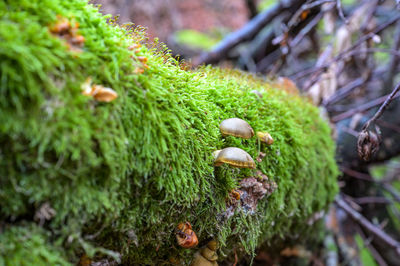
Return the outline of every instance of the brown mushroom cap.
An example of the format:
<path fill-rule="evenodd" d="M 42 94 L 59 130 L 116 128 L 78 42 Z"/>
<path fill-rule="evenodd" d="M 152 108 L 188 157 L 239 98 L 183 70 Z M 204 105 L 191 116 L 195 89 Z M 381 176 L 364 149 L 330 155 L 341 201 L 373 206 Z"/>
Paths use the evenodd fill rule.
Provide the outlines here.
<path fill-rule="evenodd" d="M 192 229 L 191 225 L 188 221 L 184 223 L 180 223 L 177 227 L 176 234 L 176 238 L 179 245 L 184 248 L 192 248 L 198 245 L 198 239 L 195 233 Z"/>
<path fill-rule="evenodd" d="M 200 254 L 200 252 L 196 252 L 194 256 L 194 258 L 190 265 L 193 266 L 218 266 L 218 263 L 215 261 L 211 261 L 207 259 Z"/>
<path fill-rule="evenodd" d="M 95 91 L 93 95 L 93 96 L 97 101 L 104 102 L 110 102 L 117 98 L 118 96 L 118 95 L 113 89 L 101 86 L 102 85 L 94 85 L 95 87 Z"/>
<path fill-rule="evenodd" d="M 220 125 L 220 129 L 221 133 L 223 136 L 227 135 L 231 135 L 237 137 L 248 139 L 254 136 L 254 132 L 250 125 L 245 121 L 241 119 L 237 118 L 228 118 L 230 119 L 223 120 Z"/>
<path fill-rule="evenodd" d="M 234 147 L 229 147 L 220 151 L 215 161 L 215 166 L 219 166 L 223 164 L 224 163 L 226 163 L 234 167 L 243 168 L 253 168 L 253 170 L 256 166 L 254 161 L 250 155 L 242 149 Z"/>
<path fill-rule="evenodd" d="M 215 250 L 212 250 L 207 247 L 206 247 L 201 250 L 201 255 L 207 259 L 207 260 L 212 261 L 217 261 L 218 259 L 218 255 L 217 255 Z"/>
<path fill-rule="evenodd" d="M 259 132 L 258 130 L 257 135 L 257 136 L 260 140 L 261 141 L 267 143 L 268 145 L 272 145 L 274 141 L 270 134 L 267 132 Z"/>
<path fill-rule="evenodd" d="M 211 240 L 211 241 L 207 243 L 207 247 L 211 250 L 216 251 L 218 248 L 218 242 L 215 240 Z"/>

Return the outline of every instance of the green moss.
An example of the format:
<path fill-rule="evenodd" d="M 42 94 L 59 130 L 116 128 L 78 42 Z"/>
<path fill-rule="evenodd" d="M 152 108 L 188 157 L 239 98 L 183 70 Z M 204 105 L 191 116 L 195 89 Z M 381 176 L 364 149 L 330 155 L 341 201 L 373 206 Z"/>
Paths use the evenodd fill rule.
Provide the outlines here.
<path fill-rule="evenodd" d="M 0 234 L 0 265 L 9 266 L 18 265 L 22 266 L 37 265 L 71 265 L 63 258 L 64 254 L 58 245 L 57 248 L 54 244 L 50 244 L 48 239 L 49 233 L 41 229 L 34 225 L 30 224 L 30 225 L 10 227 Z"/>
<path fill-rule="evenodd" d="M 337 192 L 336 177 L 338 173 L 334 158 L 334 148 L 328 125 L 319 118 L 318 110 L 302 98 L 273 88 L 268 83 L 241 72 L 204 67 L 195 72 L 182 70 L 176 61 L 166 54 L 165 48 L 159 49 L 143 46 L 138 53 L 128 50 L 128 46 L 143 40 L 143 33 L 105 23 L 107 19 L 85 1 L 37 0 L 4 1 L 0 2 L 0 147 L 0 218 L 5 224 L 15 219 L 32 221 L 35 213 L 43 203 L 49 203 L 57 214 L 44 225 L 54 243 L 63 243 L 67 253 L 117 256 L 110 251 L 120 252 L 124 263 L 165 263 L 172 257 L 188 261 L 196 250 L 184 250 L 176 244 L 174 229 L 180 221 L 190 221 L 202 245 L 210 238 L 218 238 L 224 250 L 242 247 L 249 254 L 263 241 L 278 242 L 310 228 L 305 221 L 314 213 L 326 208 Z M 236 146 L 248 151 L 255 159 L 260 151 L 268 155 L 256 166 L 277 183 L 278 189 L 271 196 L 260 201 L 255 215 L 247 215 L 240 211 L 226 221 L 221 218 L 227 193 L 253 171 L 233 169 L 226 166 L 214 169 L 212 151 L 228 146 Z M 255 130 L 269 131 L 275 141 L 272 146 L 265 146 L 254 139 L 246 140 L 221 136 L 218 125 L 224 118 L 237 117 L 247 120 Z M 60 16 L 79 23 L 78 33 L 86 37 L 82 53 L 70 51 L 63 39 L 51 34 L 48 27 L 55 24 Z M 81 84 L 90 76 L 98 84 L 113 88 L 120 96 L 111 103 L 101 103 L 81 94 Z M 147 56 L 149 68 L 142 74 L 136 74 L 135 69 L 144 67 L 135 57 Z M 258 89 L 264 96 L 260 99 L 250 91 Z M 77 256 L 68 256 L 71 262 L 76 262 Z"/>

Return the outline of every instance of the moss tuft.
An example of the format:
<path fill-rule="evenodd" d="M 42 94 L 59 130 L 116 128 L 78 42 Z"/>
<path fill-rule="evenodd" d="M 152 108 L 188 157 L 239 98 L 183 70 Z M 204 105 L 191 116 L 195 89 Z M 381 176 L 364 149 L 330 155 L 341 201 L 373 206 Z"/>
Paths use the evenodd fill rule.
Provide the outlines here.
<path fill-rule="evenodd" d="M 328 125 L 319 118 L 318 110 L 302 98 L 274 88 L 269 83 L 241 72 L 204 67 L 194 72 L 182 70 L 178 63 L 166 51 L 147 46 L 142 32 L 110 23 L 92 6 L 81 0 L 2 0 L 0 4 L 0 172 L 0 221 L 10 227 L 1 239 L 17 238 L 24 232 L 32 232 L 32 249 L 46 249 L 62 262 L 54 248 L 62 245 L 72 264 L 84 252 L 92 256 L 122 256 L 122 263 L 160 264 L 175 258 L 189 263 L 195 250 L 184 250 L 176 244 L 174 229 L 179 222 L 190 221 L 202 245 L 214 237 L 220 242 L 222 252 L 240 247 L 249 254 L 262 243 L 296 235 L 310 227 L 305 223 L 314 213 L 326 208 L 337 192 L 336 178 L 338 171 L 334 159 L 334 146 Z M 255 173 L 247 169 L 234 169 L 224 166 L 214 169 L 212 151 L 230 146 L 242 148 L 255 159 L 260 151 L 268 155 L 256 166 L 279 186 L 272 195 L 258 202 L 256 215 L 249 215 L 240 210 L 225 221 L 220 214 L 225 211 L 225 199 L 230 191 L 238 186 L 241 179 Z M 269 147 L 253 138 L 249 140 L 221 136 L 218 126 L 221 120 L 237 116 L 247 121 L 255 131 L 269 131 L 275 143 Z M 83 47 L 72 50 L 66 39 L 49 31 L 61 18 L 80 25 L 76 31 L 85 38 Z M 118 93 L 118 98 L 109 103 L 102 103 L 81 94 L 81 85 L 90 76 L 95 84 L 110 87 Z M 45 203 L 55 211 L 55 216 L 44 220 L 44 229 L 34 229 L 30 226 L 11 226 L 13 220 L 33 222 Z M 22 261 L 23 245 L 11 253 Z M 250 91 L 256 89 L 262 93 L 262 99 Z M 132 50 L 127 48 L 139 42 L 143 45 Z M 143 57 L 149 59 L 144 65 Z"/>

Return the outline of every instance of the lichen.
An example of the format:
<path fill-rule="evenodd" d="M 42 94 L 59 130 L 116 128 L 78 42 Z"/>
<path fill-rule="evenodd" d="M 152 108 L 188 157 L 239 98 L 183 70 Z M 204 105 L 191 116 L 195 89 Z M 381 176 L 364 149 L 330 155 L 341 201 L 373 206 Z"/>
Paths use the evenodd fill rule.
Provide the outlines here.
<path fill-rule="evenodd" d="M 21 222 L 31 223 L 44 203 L 56 213 L 40 223 L 42 234 L 48 236 L 40 239 L 40 248 L 64 247 L 61 259 L 75 264 L 84 252 L 95 260 L 108 255 L 117 260 L 121 254 L 122 263 L 162 264 L 174 259 L 189 263 L 197 249 L 185 250 L 177 245 L 174 230 L 179 222 L 190 221 L 201 245 L 213 238 L 218 241 L 225 256 L 237 246 L 250 253 L 264 241 L 277 241 L 300 233 L 308 228 L 306 221 L 314 213 L 326 208 L 337 192 L 336 178 L 338 171 L 334 159 L 334 146 L 328 125 L 319 118 L 318 110 L 301 97 L 276 89 L 264 80 L 239 71 L 204 67 L 194 71 L 185 70 L 161 44 L 148 45 L 143 33 L 128 26 L 120 27 L 108 16 L 102 16 L 96 8 L 80 0 L 1 0 L 0 5 L 0 166 L 0 221 L 6 225 L 9 237 L 21 230 L 37 235 L 37 230 Z M 221 215 L 226 209 L 226 198 L 232 189 L 238 188 L 241 180 L 255 174 L 251 169 L 234 169 L 225 165 L 217 168 L 213 166 L 213 151 L 231 146 L 241 148 L 255 158 L 261 153 L 267 154 L 256 167 L 279 186 L 271 195 L 258 201 L 256 214 L 237 212 L 227 220 L 221 220 Z M 255 131 L 268 131 L 275 140 L 269 147 L 255 138 L 244 140 L 230 136 L 222 137 L 219 128 L 220 121 L 236 116 L 248 122 Z M 61 17 L 79 23 L 79 33 L 85 40 L 79 52 L 70 49 L 63 39 L 51 33 L 50 29 Z M 111 88 L 118 94 L 118 98 L 106 104 L 81 94 L 81 86 L 89 76 L 97 84 Z M 127 48 L 140 42 L 142 46 L 135 51 Z M 255 95 L 252 90 L 258 90 L 264 97 Z M 148 58 L 145 67 L 143 57 Z"/>

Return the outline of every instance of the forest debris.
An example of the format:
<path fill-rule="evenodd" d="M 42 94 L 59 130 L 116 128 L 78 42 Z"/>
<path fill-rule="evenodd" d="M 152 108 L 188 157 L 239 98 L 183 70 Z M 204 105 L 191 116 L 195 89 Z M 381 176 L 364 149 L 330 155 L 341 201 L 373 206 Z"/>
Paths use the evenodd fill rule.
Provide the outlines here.
<path fill-rule="evenodd" d="M 357 150 L 359 157 L 365 161 L 369 161 L 374 154 L 378 151 L 381 138 L 379 132 L 375 133 L 370 130 L 365 130 L 361 131 L 358 137 L 357 144 Z"/>
<path fill-rule="evenodd" d="M 304 247 L 300 246 L 297 246 L 293 247 L 288 247 L 284 249 L 280 252 L 281 255 L 287 257 L 295 256 L 296 257 L 309 258 L 312 256 L 311 252 L 305 249 Z"/>
<path fill-rule="evenodd" d="M 90 266 L 92 262 L 92 260 L 86 255 L 88 254 L 83 254 L 80 258 L 79 263 L 78 261 L 78 266 Z"/>
<path fill-rule="evenodd" d="M 245 209 L 243 210 L 252 214 L 256 211 L 258 201 L 262 199 L 265 195 L 269 195 L 276 190 L 277 186 L 274 181 L 269 181 L 267 176 L 260 171 L 257 171 L 256 177 L 251 177 L 243 179 L 240 183 L 240 191 L 242 192 L 241 199 L 241 206 Z"/>
<path fill-rule="evenodd" d="M 312 100 L 313 103 L 318 106 L 321 102 L 321 101 L 329 99 L 335 92 L 337 87 L 337 79 L 335 74 L 336 72 L 337 65 L 333 62 L 330 67 L 326 73 L 322 74 L 318 82 L 317 82 L 311 86 L 308 92 L 308 94 Z"/>
<path fill-rule="evenodd" d="M 277 79 L 273 84 L 273 85 L 283 90 L 289 94 L 294 95 L 298 95 L 300 94 L 299 90 L 294 81 L 293 81 L 287 77 L 280 76 L 282 77 L 278 77 Z"/>
<path fill-rule="evenodd" d="M 240 206 L 245 213 L 254 214 L 256 210 L 258 201 L 265 197 L 265 195 L 270 195 L 277 189 L 277 185 L 274 181 L 270 181 L 267 176 L 257 169 L 255 176 L 243 179 L 240 183 L 240 188 L 230 192 L 228 197 L 226 201 L 226 211 L 220 215 L 226 219 L 227 219 L 234 215 L 235 212 Z"/>
<path fill-rule="evenodd" d="M 259 153 L 256 159 L 258 162 L 261 162 L 262 160 L 266 155 L 266 153 L 260 152 Z"/>
<path fill-rule="evenodd" d="M 263 186 L 263 184 L 253 177 L 248 177 L 250 178 L 243 179 L 240 183 L 241 189 L 243 192 L 241 199 L 242 207 L 243 205 L 244 210 L 249 212 L 253 214 L 256 210 L 258 200 L 262 199 L 267 193 L 267 191 Z"/>
<path fill-rule="evenodd" d="M 71 22 L 66 18 L 59 16 L 57 22 L 53 25 L 49 26 L 49 29 L 52 34 L 60 38 L 61 39 L 65 40 L 66 44 L 70 51 L 77 52 L 82 52 L 82 49 L 81 49 L 84 45 L 85 40 L 84 36 L 81 35 L 77 33 L 79 27 L 79 23 L 75 22 Z"/>
<path fill-rule="evenodd" d="M 34 218 L 35 221 L 38 221 L 40 226 L 43 226 L 44 222 L 50 220 L 56 215 L 56 211 L 52 208 L 48 202 L 44 202 L 35 213 Z"/>

